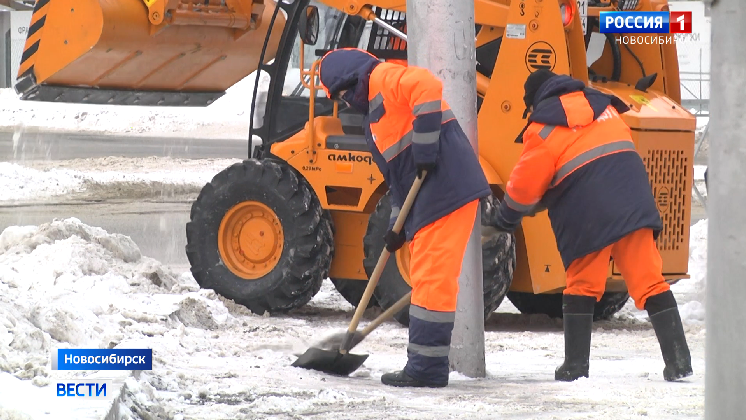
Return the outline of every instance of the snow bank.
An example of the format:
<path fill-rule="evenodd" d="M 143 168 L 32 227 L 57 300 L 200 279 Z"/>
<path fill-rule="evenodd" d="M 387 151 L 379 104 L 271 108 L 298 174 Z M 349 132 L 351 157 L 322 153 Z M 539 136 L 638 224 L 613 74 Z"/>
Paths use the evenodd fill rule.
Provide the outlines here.
<path fill-rule="evenodd" d="M 115 194 L 116 198 L 133 198 L 144 195 L 174 195 L 198 192 L 216 174 L 240 159 L 205 159 L 197 160 L 154 157 L 132 159 L 128 158 L 109 157 L 105 158 L 76 159 L 67 161 L 50 161 L 28 162 L 21 164 L 0 161 L 0 202 L 29 201 L 70 194 L 94 194 L 101 196 L 107 193 Z"/>
<path fill-rule="evenodd" d="M 141 340 L 153 337 L 183 333 L 185 327 L 212 331 L 235 325 L 236 319 L 229 315 L 228 309 L 212 291 L 200 289 L 190 276 L 177 276 L 158 262 L 142 255 L 137 245 L 128 237 L 85 225 L 74 217 L 37 226 L 17 226 L 5 228 L 0 237 L 0 370 L 18 379 L 29 380 L 38 387 L 47 387 L 54 377 L 86 375 L 91 372 L 51 372 L 50 354 L 57 348 L 117 348 L 148 347 Z M 0 406 L 12 405 L 12 401 L 4 401 L 0 392 Z M 54 391 L 50 388 L 47 395 L 52 396 Z"/>
<path fill-rule="evenodd" d="M 277 327 L 269 318 L 252 315 L 246 309 L 220 297 L 210 290 L 200 289 L 189 273 L 178 276 L 156 261 L 142 255 L 137 245 L 128 237 L 86 225 L 74 217 L 37 226 L 10 226 L 0 234 L 0 405 L 0 416 L 26 419 L 24 412 L 34 412 L 33 404 L 16 404 L 4 390 L 24 385 L 13 383 L 7 374 L 18 380 L 30 381 L 36 387 L 46 389 L 46 397 L 52 397 L 54 392 L 50 384 L 55 378 L 84 376 L 91 373 L 51 371 L 50 354 L 57 348 L 154 348 L 155 373 L 139 380 L 129 380 L 117 410 L 122 419 L 140 418 L 141 413 L 149 413 L 156 418 L 166 418 L 156 399 L 161 400 L 171 392 L 178 398 L 197 401 L 219 398 L 224 389 L 219 383 L 205 384 L 186 375 L 190 370 L 214 369 L 225 356 L 241 357 L 253 367 L 265 363 L 288 366 L 292 350 L 301 351 L 306 343 L 295 340 L 298 347 L 277 346 L 279 336 L 293 335 L 293 329 Z M 327 306 L 340 307 L 341 296 L 330 296 L 327 290 Z M 276 398 L 263 403 L 271 412 L 277 403 Z M 197 390 L 187 392 L 196 381 L 200 384 Z M 259 353 L 252 357 L 242 354 L 253 350 Z M 246 343 L 247 333 L 257 335 Z M 229 340 L 214 342 L 224 334 Z M 304 320 L 289 323 L 304 326 Z M 255 325 L 248 324 L 252 319 L 257 321 Z"/>
<path fill-rule="evenodd" d="M 0 129 L 11 130 L 21 133 L 27 129 L 40 129 L 44 131 L 82 131 L 105 134 L 191 137 L 228 139 L 232 138 L 243 139 L 247 138 L 249 126 L 251 103 L 256 72 L 248 76 L 227 90 L 225 95 L 207 107 L 154 107 L 53 103 L 20 100 L 13 89 L 0 89 Z M 266 90 L 269 80 L 264 81 L 262 88 Z"/>
<path fill-rule="evenodd" d="M 401 419 L 522 417 L 536 419 L 621 418 L 678 418 L 702 415 L 704 384 L 704 337 L 700 329 L 690 329 L 689 338 L 695 364 L 695 377 L 674 386 L 662 380 L 662 360 L 649 323 L 624 318 L 600 322 L 594 333 L 591 378 L 569 385 L 552 380 L 555 367 L 561 363 L 563 352 L 561 321 L 538 315 L 526 316 L 500 311 L 485 323 L 487 378 L 473 379 L 452 372 L 450 387 L 441 390 L 392 388 L 381 385 L 380 374 L 401 368 L 406 362 L 407 329 L 392 321 L 383 324 L 355 349 L 357 353 L 370 355 L 363 366 L 347 378 L 290 367 L 297 356 L 322 337 L 345 330 L 353 312 L 327 280 L 311 302 L 289 316 L 258 316 L 208 290 L 201 290 L 189 274 L 177 275 L 156 261 L 142 255 L 137 245 L 128 237 L 92 227 L 72 218 L 35 226 L 16 226 L 5 229 L 0 236 L 0 418 L 23 419 L 61 418 L 100 419 L 108 412 L 112 418 L 135 420 L 140 418 L 186 420 L 273 418 L 382 418 L 395 411 Z M 50 371 L 51 350 L 72 347 L 115 348 L 153 348 L 153 369 L 127 378 L 121 396 L 111 410 L 83 416 L 79 411 L 90 402 L 55 398 L 51 382 L 56 378 L 90 373 Z M 381 311 L 374 308 L 364 316 L 363 326 Z"/>
<path fill-rule="evenodd" d="M 73 217 L 37 226 L 8 227 L 0 235 L 0 339 L 0 369 L 23 379 L 33 379 L 41 385 L 47 384 L 50 349 L 74 347 L 113 348 L 126 344 L 126 336 L 132 338 L 162 333 L 170 327 L 185 325 L 200 328 L 214 329 L 228 321 L 228 310 L 208 291 L 198 291 L 197 285 L 174 275 L 156 261 L 142 255 L 137 245 L 128 237 L 85 225 Z"/>
<path fill-rule="evenodd" d="M 699 181 L 704 181 L 704 174 L 707 168 L 707 165 L 695 165 L 693 166 L 694 172 L 694 180 Z"/>
<path fill-rule="evenodd" d="M 704 218 L 690 228 L 690 242 L 689 269 L 690 279 L 680 280 L 677 284 L 672 285 L 672 289 L 676 296 L 683 322 L 691 324 L 703 324 L 705 320 L 705 311 L 707 271 L 707 234 L 708 220 Z"/>

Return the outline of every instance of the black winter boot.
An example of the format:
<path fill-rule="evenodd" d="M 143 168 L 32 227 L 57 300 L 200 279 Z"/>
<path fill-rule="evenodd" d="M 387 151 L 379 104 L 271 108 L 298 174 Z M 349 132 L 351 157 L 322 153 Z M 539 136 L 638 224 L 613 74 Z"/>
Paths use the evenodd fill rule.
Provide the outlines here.
<path fill-rule="evenodd" d="M 555 370 L 555 379 L 559 381 L 573 381 L 581 377 L 589 377 L 589 366 L 590 346 L 594 308 L 597 298 L 590 296 L 569 295 L 565 294 L 563 298 L 563 316 L 565 347 L 565 362 Z"/>
<path fill-rule="evenodd" d="M 381 375 L 381 382 L 386 385 L 398 387 L 423 387 L 438 388 L 447 386 L 447 383 L 443 384 L 428 383 L 420 381 L 411 377 L 403 370 L 400 371 L 392 372 Z"/>
<path fill-rule="evenodd" d="M 665 381 L 672 381 L 693 375 L 691 358 L 677 304 L 672 292 L 670 290 L 648 298 L 644 307 L 649 315 L 657 337 L 665 364 L 663 374 Z"/>

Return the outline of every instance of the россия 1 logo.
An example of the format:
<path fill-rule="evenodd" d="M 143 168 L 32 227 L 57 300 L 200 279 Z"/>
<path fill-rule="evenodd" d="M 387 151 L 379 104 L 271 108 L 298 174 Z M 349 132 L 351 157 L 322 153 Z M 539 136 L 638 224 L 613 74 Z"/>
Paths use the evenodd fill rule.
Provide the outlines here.
<path fill-rule="evenodd" d="M 601 33 L 642 33 L 659 34 L 692 33 L 692 11 L 662 12 L 622 12 L 624 11 L 612 12 L 602 11 L 599 16 L 600 30 Z"/>

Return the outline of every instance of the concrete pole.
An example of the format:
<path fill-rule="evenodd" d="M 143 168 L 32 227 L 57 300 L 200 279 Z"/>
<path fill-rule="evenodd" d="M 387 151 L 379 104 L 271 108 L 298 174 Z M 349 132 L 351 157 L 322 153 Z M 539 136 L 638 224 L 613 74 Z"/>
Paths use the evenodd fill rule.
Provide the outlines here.
<path fill-rule="evenodd" d="M 708 208 L 708 252 L 706 297 L 706 311 L 705 419 L 710 420 L 741 419 L 746 411 L 746 313 L 744 306 L 746 299 L 746 221 L 746 136 L 746 119 L 742 116 L 746 104 L 746 46 L 743 42 L 746 37 L 746 3 L 742 0 L 717 0 L 712 3 L 711 45 L 716 46 L 711 52 L 711 96 L 709 169 Z"/>
<path fill-rule="evenodd" d="M 476 72 L 474 2 L 458 0 L 406 0 L 408 64 L 426 68 L 443 81 L 443 95 L 455 114 L 476 153 L 478 149 L 477 135 L 476 88 Z M 479 209 L 464 258 L 459 284 L 460 288 L 450 354 L 451 368 L 469 377 L 485 377 L 484 314 L 481 241 L 481 218 Z"/>

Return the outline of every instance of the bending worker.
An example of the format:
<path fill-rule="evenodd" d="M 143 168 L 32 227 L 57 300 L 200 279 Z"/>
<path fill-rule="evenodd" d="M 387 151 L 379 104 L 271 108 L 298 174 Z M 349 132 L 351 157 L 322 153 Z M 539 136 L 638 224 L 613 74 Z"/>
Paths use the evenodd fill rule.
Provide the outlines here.
<path fill-rule="evenodd" d="M 392 205 L 391 221 L 385 239 L 387 250 L 393 253 L 408 241 L 411 253 L 410 274 L 412 289 L 409 330 L 408 361 L 403 370 L 385 374 L 380 378 L 386 385 L 444 387 L 449 383 L 449 353 L 458 292 L 458 280 L 467 243 L 474 225 L 479 199 L 490 195 L 491 191 L 475 153 L 451 110 L 442 97 L 442 83 L 426 69 L 380 61 L 366 51 L 355 49 L 337 49 L 326 54 L 320 64 L 320 80 L 329 97 L 343 100 L 352 108 L 365 115 L 366 139 L 374 160 L 383 175 L 391 193 Z M 421 177 L 424 170 L 427 174 L 400 234 L 394 234 L 391 229 L 416 176 Z"/>
<path fill-rule="evenodd" d="M 603 295 L 611 257 L 619 268 L 637 308 L 648 312 L 660 346 L 665 366 L 663 373 L 665 380 L 670 381 L 692 375 L 691 360 L 676 301 L 662 274 L 662 261 L 655 241 L 662 228 L 662 222 L 653 197 L 646 169 L 632 141 L 630 130 L 619 114 L 630 110 L 620 99 L 586 87 L 581 81 L 545 70 L 530 74 L 525 84 L 524 103 L 532 112 L 524 132 L 516 141 L 524 144 L 522 153 L 510 176 L 495 222 L 499 229 L 510 232 L 519 226 L 522 217 L 546 208 L 548 213 L 567 276 L 567 285 L 563 297 L 565 360 L 555 371 L 555 380 L 569 381 L 588 376 L 590 346 L 594 306 Z"/>

